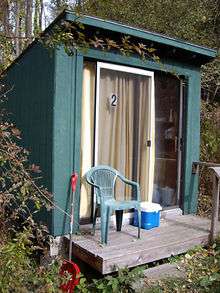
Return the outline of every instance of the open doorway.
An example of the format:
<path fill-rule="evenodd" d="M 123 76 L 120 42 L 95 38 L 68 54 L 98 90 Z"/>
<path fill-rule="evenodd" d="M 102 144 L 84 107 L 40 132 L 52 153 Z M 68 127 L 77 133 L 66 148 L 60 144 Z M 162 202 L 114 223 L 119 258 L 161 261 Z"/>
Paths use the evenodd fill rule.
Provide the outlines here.
<path fill-rule="evenodd" d="M 180 203 L 181 180 L 182 142 L 183 105 L 183 84 L 182 80 L 171 74 L 161 72 L 157 72 L 155 75 L 155 147 L 155 171 L 154 186 L 153 201 L 161 204 L 163 208 L 170 207 L 178 207 Z"/>

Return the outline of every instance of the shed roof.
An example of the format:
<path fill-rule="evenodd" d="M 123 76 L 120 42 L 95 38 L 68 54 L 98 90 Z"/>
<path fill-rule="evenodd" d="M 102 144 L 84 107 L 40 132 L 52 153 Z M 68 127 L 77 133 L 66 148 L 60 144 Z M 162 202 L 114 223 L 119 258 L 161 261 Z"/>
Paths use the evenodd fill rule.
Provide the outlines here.
<path fill-rule="evenodd" d="M 88 16 L 84 15 L 82 16 L 78 16 L 73 12 L 68 10 L 64 10 L 63 14 L 59 16 L 69 21 L 78 21 L 84 24 L 89 26 L 107 30 L 117 33 L 121 33 L 143 39 L 144 40 L 179 49 L 203 56 L 204 58 L 211 59 L 216 58 L 217 54 L 216 50 L 203 46 L 191 43 L 187 41 L 175 38 L 169 36 L 139 28 L 127 25 L 117 22 L 103 19 L 92 16 Z"/>

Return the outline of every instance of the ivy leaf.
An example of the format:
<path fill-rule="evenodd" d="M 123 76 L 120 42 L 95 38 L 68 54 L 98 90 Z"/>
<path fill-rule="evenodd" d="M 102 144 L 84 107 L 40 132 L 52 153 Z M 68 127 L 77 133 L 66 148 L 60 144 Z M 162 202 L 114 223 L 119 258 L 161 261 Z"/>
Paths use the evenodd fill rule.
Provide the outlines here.
<path fill-rule="evenodd" d="M 20 138 L 21 131 L 20 130 L 16 128 L 12 128 L 11 130 L 13 135 L 18 138 Z"/>
<path fill-rule="evenodd" d="M 147 48 L 147 50 L 149 53 L 153 53 L 157 50 L 154 48 Z"/>
<path fill-rule="evenodd" d="M 100 48 L 104 49 L 105 45 L 105 44 L 103 40 L 98 38 L 95 36 L 94 40 L 92 39 L 90 39 L 90 43 L 92 46 L 96 48 Z"/>
<path fill-rule="evenodd" d="M 114 49 L 119 48 L 119 45 L 113 40 L 107 38 L 106 41 L 107 46 L 107 50 L 110 50 L 112 48 L 116 48 Z"/>
<path fill-rule="evenodd" d="M 31 167 L 31 171 L 35 173 L 41 173 L 40 167 L 38 165 L 32 164 Z"/>
<path fill-rule="evenodd" d="M 140 49 L 141 48 L 135 45 L 133 47 L 138 54 L 141 55 L 142 55 L 142 50 Z"/>

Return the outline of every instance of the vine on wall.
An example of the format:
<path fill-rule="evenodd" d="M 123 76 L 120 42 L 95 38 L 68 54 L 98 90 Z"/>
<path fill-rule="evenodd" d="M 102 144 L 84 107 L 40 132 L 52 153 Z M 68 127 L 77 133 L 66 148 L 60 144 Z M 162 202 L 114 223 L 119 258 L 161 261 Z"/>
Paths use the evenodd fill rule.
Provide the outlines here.
<path fill-rule="evenodd" d="M 52 49 L 59 48 L 60 46 L 64 46 L 65 52 L 69 55 L 73 55 L 76 50 L 83 51 L 87 50 L 91 48 L 99 49 L 103 51 L 113 51 L 121 54 L 125 56 L 138 55 L 142 60 L 151 59 L 158 63 L 161 59 L 156 54 L 156 49 L 148 46 L 142 42 L 137 41 L 132 39 L 129 35 L 123 35 L 117 39 L 102 37 L 98 31 L 92 34 L 87 30 L 83 24 L 77 21 L 75 22 L 62 21 L 60 26 L 55 26 L 51 31 L 44 36 L 42 36 L 42 41 L 47 48 Z"/>

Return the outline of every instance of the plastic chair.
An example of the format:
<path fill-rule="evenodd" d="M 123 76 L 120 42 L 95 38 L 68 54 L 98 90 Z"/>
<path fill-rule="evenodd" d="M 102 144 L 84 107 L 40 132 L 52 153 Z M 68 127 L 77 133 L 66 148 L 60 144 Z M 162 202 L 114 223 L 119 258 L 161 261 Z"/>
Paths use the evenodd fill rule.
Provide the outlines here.
<path fill-rule="evenodd" d="M 111 216 L 114 210 L 116 214 L 117 231 L 121 231 L 121 227 L 123 214 L 123 210 L 134 208 L 138 210 L 138 238 L 140 238 L 141 217 L 140 198 L 140 188 L 138 183 L 127 179 L 121 174 L 116 170 L 108 166 L 103 165 L 99 165 L 90 169 L 86 174 L 86 179 L 88 183 L 94 187 L 95 199 L 94 197 L 93 218 L 93 232 L 95 233 L 96 220 L 98 208 L 100 207 L 101 221 L 101 242 L 107 244 L 109 224 Z M 133 200 L 123 201 L 119 201 L 115 199 L 115 183 L 117 178 L 121 179 L 125 184 L 132 186 L 132 198 L 136 198 Z"/>

